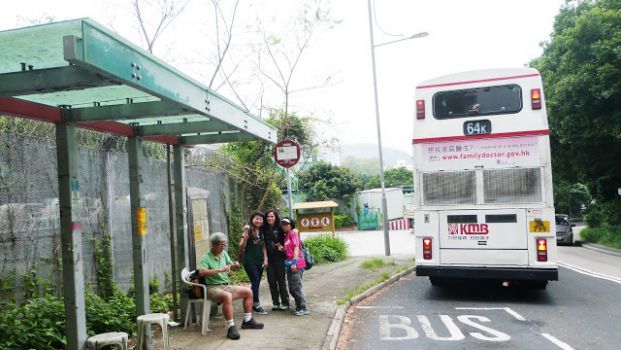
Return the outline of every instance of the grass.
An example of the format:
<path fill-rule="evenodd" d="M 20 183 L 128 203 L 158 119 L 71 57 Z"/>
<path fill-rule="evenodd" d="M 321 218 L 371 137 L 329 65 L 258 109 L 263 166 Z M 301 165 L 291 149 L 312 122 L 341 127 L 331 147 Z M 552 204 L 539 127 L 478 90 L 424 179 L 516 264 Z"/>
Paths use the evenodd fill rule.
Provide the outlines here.
<path fill-rule="evenodd" d="M 376 271 L 385 266 L 394 266 L 396 265 L 394 260 L 390 261 L 387 262 L 382 259 L 378 258 L 374 258 L 364 261 L 360 266 L 361 268 L 369 270 Z"/>
<path fill-rule="evenodd" d="M 407 264 L 401 267 L 396 270 L 396 273 L 399 273 L 404 271 L 414 266 L 416 264 Z"/>
<path fill-rule="evenodd" d="M 362 285 L 348 292 L 344 297 L 337 300 L 337 304 L 341 305 L 351 301 L 355 297 L 363 293 L 369 289 L 389 279 L 393 276 L 410 268 L 413 266 L 414 259 L 406 261 L 398 262 L 394 260 L 385 261 L 385 260 L 378 258 L 373 258 L 367 260 L 360 264 L 361 268 L 376 272 L 379 276 L 370 282 Z"/>
<path fill-rule="evenodd" d="M 621 226 L 602 225 L 598 227 L 588 227 L 582 230 L 580 234 L 582 238 L 588 242 L 596 243 L 604 245 L 610 247 L 614 248 L 621 249 Z"/>
<path fill-rule="evenodd" d="M 349 292 L 342 298 L 337 301 L 337 304 L 341 305 L 346 303 L 352 300 L 356 296 L 361 294 L 367 290 L 387 280 L 391 277 L 391 274 L 387 272 L 383 272 L 380 276 L 371 282 L 360 286 L 357 288 Z"/>

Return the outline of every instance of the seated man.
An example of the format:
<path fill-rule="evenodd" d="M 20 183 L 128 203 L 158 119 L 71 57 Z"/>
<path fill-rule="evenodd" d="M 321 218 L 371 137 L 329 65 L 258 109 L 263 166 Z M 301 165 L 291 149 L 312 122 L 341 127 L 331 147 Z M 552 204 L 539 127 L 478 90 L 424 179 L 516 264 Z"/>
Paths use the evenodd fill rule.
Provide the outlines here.
<path fill-rule="evenodd" d="M 243 298 L 244 318 L 241 329 L 262 329 L 264 325 L 255 321 L 252 316 L 253 296 L 251 289 L 241 286 L 230 285 L 228 273 L 232 270 L 239 269 L 240 266 L 238 262 L 233 262 L 225 250 L 227 243 L 227 236 L 219 231 L 210 236 L 211 250 L 202 256 L 199 265 L 198 273 L 201 277 L 205 277 L 207 288 L 207 298 L 223 305 L 223 312 L 228 327 L 227 338 L 235 340 L 240 339 L 240 335 L 234 324 L 232 300 Z"/>

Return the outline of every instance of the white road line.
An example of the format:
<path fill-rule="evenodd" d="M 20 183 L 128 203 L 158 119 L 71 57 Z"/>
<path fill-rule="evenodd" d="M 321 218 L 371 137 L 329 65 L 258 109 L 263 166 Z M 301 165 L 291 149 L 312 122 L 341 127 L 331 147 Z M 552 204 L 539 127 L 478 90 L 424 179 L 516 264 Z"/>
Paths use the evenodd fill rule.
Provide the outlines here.
<path fill-rule="evenodd" d="M 547 333 L 542 333 L 542 335 L 560 348 L 564 350 L 574 350 L 570 345 L 566 343 Z"/>
<path fill-rule="evenodd" d="M 503 310 L 505 311 L 515 318 L 520 321 L 526 321 L 526 319 L 518 313 L 510 308 L 508 307 L 457 307 L 454 309 L 459 310 Z"/>
<path fill-rule="evenodd" d="M 621 284 L 621 279 L 614 277 L 598 273 L 579 267 L 563 262 L 559 261 L 558 264 L 560 266 L 574 271 L 585 275 L 610 281 L 616 283 Z"/>
<path fill-rule="evenodd" d="M 401 306 L 356 306 L 356 309 L 403 309 L 403 307 Z"/>

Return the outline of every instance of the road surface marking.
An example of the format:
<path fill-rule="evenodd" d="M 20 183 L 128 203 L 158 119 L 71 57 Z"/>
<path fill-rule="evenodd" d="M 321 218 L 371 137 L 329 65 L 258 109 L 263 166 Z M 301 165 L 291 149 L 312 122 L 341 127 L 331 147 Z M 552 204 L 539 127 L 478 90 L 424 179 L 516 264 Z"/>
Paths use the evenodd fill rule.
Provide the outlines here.
<path fill-rule="evenodd" d="M 410 318 L 404 316 L 396 315 L 379 315 L 379 322 L 380 340 L 386 341 L 387 340 L 399 340 L 397 341 L 417 339 L 419 335 L 415 328 L 412 327 L 412 322 Z M 398 336 L 391 336 L 391 329 L 399 329 L 404 331 L 406 335 Z M 390 323 L 389 320 L 390 317 L 398 319 L 400 323 Z"/>
<path fill-rule="evenodd" d="M 473 315 L 462 315 L 457 317 L 460 322 L 464 324 L 480 330 L 486 332 L 492 336 L 487 336 L 480 332 L 468 332 L 471 336 L 477 339 L 487 341 L 498 342 L 507 341 L 512 338 L 507 334 L 488 327 L 484 326 L 473 321 L 474 318 L 480 322 L 492 322 L 489 318 L 481 316 Z"/>
<path fill-rule="evenodd" d="M 441 337 L 437 335 L 430 322 L 427 316 L 423 315 L 417 315 L 418 320 L 427 338 L 438 341 L 457 341 L 465 339 L 465 337 L 458 327 L 454 322 L 450 316 L 446 315 L 439 315 L 442 322 L 446 328 L 449 332 L 449 336 L 445 337 Z"/>
<path fill-rule="evenodd" d="M 559 261 L 558 265 L 574 271 L 583 274 L 593 277 L 602 279 L 610 281 L 616 283 L 621 284 L 621 279 L 614 277 L 598 273 L 582 268 L 563 262 Z"/>
<path fill-rule="evenodd" d="M 560 348 L 564 350 L 574 350 L 571 346 L 564 342 L 547 333 L 542 333 L 542 335 Z"/>
<path fill-rule="evenodd" d="M 497 308 L 491 307 L 457 307 L 454 309 L 459 310 L 503 310 L 505 311 L 515 318 L 520 321 L 526 321 L 526 319 L 518 313 L 508 307 L 495 307 Z"/>
<path fill-rule="evenodd" d="M 419 334 L 414 325 L 411 318 L 399 315 L 379 315 L 379 338 L 383 341 L 404 341 L 413 340 L 419 338 Z M 466 334 L 476 339 L 491 342 L 502 342 L 510 340 L 512 337 L 505 333 L 481 324 L 481 322 L 492 323 L 488 317 L 473 315 L 461 315 L 456 318 L 462 324 L 479 330 L 479 332 L 467 332 Z M 449 336 L 438 336 L 431 323 L 428 316 L 424 315 L 417 315 L 416 317 L 421 328 L 424 334 L 428 339 L 436 341 L 461 341 L 466 339 L 466 335 L 459 328 L 459 327 L 450 315 L 437 315 L 448 332 Z M 442 333 L 447 334 L 444 330 Z"/>
<path fill-rule="evenodd" d="M 403 309 L 403 307 L 401 306 L 356 306 L 356 309 Z"/>

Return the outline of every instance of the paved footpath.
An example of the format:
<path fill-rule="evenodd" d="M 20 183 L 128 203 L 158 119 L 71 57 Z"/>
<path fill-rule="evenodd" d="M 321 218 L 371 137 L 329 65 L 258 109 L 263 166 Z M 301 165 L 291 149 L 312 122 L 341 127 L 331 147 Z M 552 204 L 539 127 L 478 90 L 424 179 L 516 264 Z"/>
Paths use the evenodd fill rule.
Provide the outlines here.
<path fill-rule="evenodd" d="M 384 233 L 380 230 L 372 230 L 370 231 L 339 231 L 336 233 L 338 237 L 343 239 L 349 245 L 349 255 L 359 257 L 385 257 L 384 242 Z M 411 230 L 398 230 L 389 232 L 389 237 L 391 257 L 402 259 L 410 259 L 414 257 L 414 236 Z M 303 238 L 312 236 L 307 234 L 303 234 Z"/>
<path fill-rule="evenodd" d="M 171 349 L 275 349 L 318 349 L 322 347 L 337 308 L 337 301 L 359 286 L 370 282 L 377 278 L 377 273 L 359 267 L 364 258 L 354 257 L 338 263 L 318 265 L 305 272 L 303 282 L 304 289 L 311 314 L 303 317 L 295 316 L 288 312 L 271 312 L 271 300 L 266 279 L 261 284 L 260 294 L 262 303 L 269 313 L 268 315 L 256 315 L 257 321 L 265 323 L 265 330 L 244 330 L 240 329 L 241 339 L 236 341 L 229 340 L 225 337 L 226 333 L 220 310 L 220 318 L 212 318 L 210 322 L 211 332 L 201 337 L 199 325 L 185 330 L 180 327 L 170 328 L 170 339 Z M 237 300 L 235 304 L 235 320 L 237 327 L 241 326 L 241 301 Z M 413 262 L 409 259 L 398 262 L 409 265 Z M 160 349 L 161 345 L 157 341 L 153 349 Z"/>

